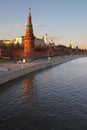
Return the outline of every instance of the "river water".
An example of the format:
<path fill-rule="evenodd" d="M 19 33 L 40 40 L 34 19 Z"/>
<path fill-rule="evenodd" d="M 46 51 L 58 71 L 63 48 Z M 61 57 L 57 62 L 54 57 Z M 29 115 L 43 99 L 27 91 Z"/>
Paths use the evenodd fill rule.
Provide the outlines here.
<path fill-rule="evenodd" d="M 18 79 L 6 84 L 0 86 L 0 130 L 87 130 L 87 58 L 79 58 L 81 59 L 74 60 L 57 66 L 40 71 L 33 73 Z"/>

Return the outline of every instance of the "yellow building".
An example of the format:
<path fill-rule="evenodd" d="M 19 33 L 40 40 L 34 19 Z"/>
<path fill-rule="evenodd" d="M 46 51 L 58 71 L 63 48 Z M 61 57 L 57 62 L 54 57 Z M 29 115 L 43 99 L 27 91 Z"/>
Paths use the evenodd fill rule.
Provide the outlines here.
<path fill-rule="evenodd" d="M 14 40 L 14 44 L 20 43 L 18 44 L 24 45 L 24 36 L 19 36 Z"/>

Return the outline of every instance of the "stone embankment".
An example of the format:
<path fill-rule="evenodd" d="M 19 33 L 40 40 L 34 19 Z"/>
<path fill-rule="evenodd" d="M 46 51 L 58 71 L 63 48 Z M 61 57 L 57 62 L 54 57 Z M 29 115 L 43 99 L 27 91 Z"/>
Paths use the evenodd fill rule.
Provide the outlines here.
<path fill-rule="evenodd" d="M 47 60 L 48 59 L 43 60 L 39 60 L 28 63 L 23 63 L 19 64 L 15 63 L 1 63 L 0 66 L 0 84 L 2 84 L 10 81 L 25 75 L 35 71 L 49 67 L 56 65 L 61 64 L 65 62 L 67 62 L 78 58 L 85 57 L 87 56 L 85 55 L 86 56 L 76 55 L 74 56 L 64 56 L 53 58 L 50 60 L 51 59 Z"/>

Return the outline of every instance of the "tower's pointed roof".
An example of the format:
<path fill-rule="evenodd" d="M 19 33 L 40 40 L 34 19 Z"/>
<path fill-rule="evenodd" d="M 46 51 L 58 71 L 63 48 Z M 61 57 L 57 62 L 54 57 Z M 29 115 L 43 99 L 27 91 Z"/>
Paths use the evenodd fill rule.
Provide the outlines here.
<path fill-rule="evenodd" d="M 31 8 L 29 8 L 29 16 L 31 16 Z"/>
<path fill-rule="evenodd" d="M 30 39 L 34 39 L 33 28 L 32 23 L 31 12 L 31 8 L 29 8 L 28 13 L 28 19 L 26 27 L 26 32 L 25 36 Z"/>
<path fill-rule="evenodd" d="M 33 30 L 32 26 L 32 22 L 31 19 L 32 21 L 31 14 L 31 8 L 29 8 L 28 17 L 27 29 L 29 30 Z"/>

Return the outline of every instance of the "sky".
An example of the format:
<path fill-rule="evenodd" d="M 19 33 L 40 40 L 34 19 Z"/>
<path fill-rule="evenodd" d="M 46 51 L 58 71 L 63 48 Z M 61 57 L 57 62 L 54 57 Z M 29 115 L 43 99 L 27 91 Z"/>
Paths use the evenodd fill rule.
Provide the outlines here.
<path fill-rule="evenodd" d="M 68 44 L 72 44 L 73 47 L 77 46 L 80 48 L 87 48 L 87 0 L 0 0 L 0 40 L 5 39 L 14 39 L 19 36 L 24 35 L 25 35 L 27 19 L 28 15 L 28 8 L 31 8 L 31 10 L 33 29 L 34 34 L 36 37 L 40 37 L 47 33 L 48 37 L 54 39 L 52 40 L 56 43 L 54 44 L 62 44 L 68 46 L 70 45 Z"/>

